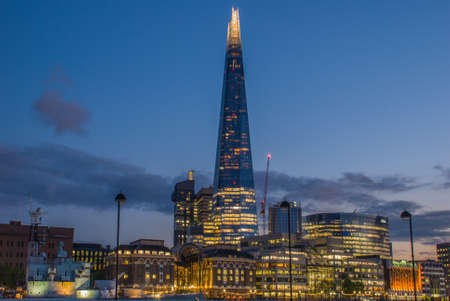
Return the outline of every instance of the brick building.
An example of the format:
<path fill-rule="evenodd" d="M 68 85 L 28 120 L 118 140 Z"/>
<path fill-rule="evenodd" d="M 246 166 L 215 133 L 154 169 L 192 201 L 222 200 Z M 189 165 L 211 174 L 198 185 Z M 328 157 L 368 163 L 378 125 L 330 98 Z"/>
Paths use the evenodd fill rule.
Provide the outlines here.
<path fill-rule="evenodd" d="M 12 221 L 8 224 L 0 224 L 0 265 L 7 265 L 12 267 L 16 267 L 20 269 L 24 269 L 26 265 L 28 245 L 31 233 L 31 225 L 24 225 L 19 221 Z M 38 226 L 38 233 L 39 241 L 42 242 L 40 248 L 40 254 L 45 253 L 50 262 L 57 256 L 57 250 L 61 242 L 63 243 L 63 248 L 71 257 L 73 245 L 74 228 L 68 228 L 58 227 Z"/>

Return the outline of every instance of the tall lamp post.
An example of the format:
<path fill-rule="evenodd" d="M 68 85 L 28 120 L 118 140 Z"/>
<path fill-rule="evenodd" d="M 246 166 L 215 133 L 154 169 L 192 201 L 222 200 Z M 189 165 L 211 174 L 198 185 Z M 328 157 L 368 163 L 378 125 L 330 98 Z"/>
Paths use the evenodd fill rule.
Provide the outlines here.
<path fill-rule="evenodd" d="M 414 290 L 414 300 L 417 301 L 416 281 L 415 267 L 414 250 L 413 238 L 412 223 L 412 215 L 406 210 L 402 212 L 400 216 L 403 220 L 409 220 L 410 236 L 411 251 L 412 263 L 413 282 Z"/>
<path fill-rule="evenodd" d="M 289 264 L 289 272 L 290 292 L 290 301 L 294 300 L 293 299 L 292 292 L 292 266 L 291 247 L 291 227 L 290 206 L 289 202 L 285 200 L 280 204 L 280 208 L 286 208 L 288 213 L 288 244 Z"/>
<path fill-rule="evenodd" d="M 115 201 L 117 204 L 117 209 L 118 207 L 117 214 L 117 230 L 116 251 L 116 274 L 115 281 L 115 299 L 117 300 L 119 296 L 118 291 L 119 271 L 119 253 L 120 233 L 120 211 L 121 203 L 125 202 L 127 200 L 126 199 L 125 195 L 120 192 L 117 196 L 116 195 Z"/>

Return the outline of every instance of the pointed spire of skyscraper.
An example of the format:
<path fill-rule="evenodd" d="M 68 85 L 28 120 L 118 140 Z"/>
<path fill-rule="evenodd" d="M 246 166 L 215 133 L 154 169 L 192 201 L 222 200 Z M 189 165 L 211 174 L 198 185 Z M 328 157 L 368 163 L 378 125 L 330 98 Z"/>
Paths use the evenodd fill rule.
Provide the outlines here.
<path fill-rule="evenodd" d="M 240 47 L 241 45 L 240 23 L 239 16 L 239 9 L 234 9 L 234 6 L 232 9 L 232 15 L 231 20 L 228 24 L 227 35 L 227 48 L 234 47 Z"/>
<path fill-rule="evenodd" d="M 227 37 L 227 47 L 225 55 L 224 77 L 223 81 L 221 111 L 219 126 L 214 183 L 213 221 L 215 229 L 216 238 L 215 242 L 238 244 L 241 238 L 255 235 L 257 231 L 257 219 L 253 172 L 246 96 L 239 16 L 239 10 L 233 8 L 231 20 L 228 24 Z"/>

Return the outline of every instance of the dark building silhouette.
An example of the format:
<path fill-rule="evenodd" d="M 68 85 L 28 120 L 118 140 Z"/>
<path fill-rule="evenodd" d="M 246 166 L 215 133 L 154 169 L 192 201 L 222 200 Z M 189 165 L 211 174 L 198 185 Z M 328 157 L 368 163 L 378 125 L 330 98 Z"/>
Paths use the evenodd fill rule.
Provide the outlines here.
<path fill-rule="evenodd" d="M 238 244 L 242 237 L 251 236 L 257 234 L 257 219 L 253 173 L 249 129 L 242 49 L 240 29 L 239 12 L 233 8 L 231 21 L 228 25 L 225 64 L 217 148 L 214 183 L 214 198 L 213 221 L 218 242 L 225 243 Z"/>
<path fill-rule="evenodd" d="M 268 229 L 269 233 L 288 233 L 288 208 L 281 208 L 279 203 L 269 208 L 268 223 Z M 301 208 L 297 206 L 296 202 L 289 202 L 290 206 L 291 229 L 291 233 L 301 233 L 302 229 L 302 217 Z"/>
<path fill-rule="evenodd" d="M 193 209 L 193 205 L 195 194 L 195 183 L 193 175 L 193 171 L 189 171 L 188 175 L 188 179 L 180 182 L 176 184 L 174 190 L 172 194 L 172 200 L 174 203 L 174 229 L 173 244 L 174 246 L 181 245 L 186 243 L 189 232 L 189 228 L 193 223 L 194 218 Z"/>
<path fill-rule="evenodd" d="M 195 196 L 194 207 L 194 221 L 199 224 L 207 223 L 211 218 L 213 202 L 213 190 L 212 186 L 207 188 L 201 188 Z"/>

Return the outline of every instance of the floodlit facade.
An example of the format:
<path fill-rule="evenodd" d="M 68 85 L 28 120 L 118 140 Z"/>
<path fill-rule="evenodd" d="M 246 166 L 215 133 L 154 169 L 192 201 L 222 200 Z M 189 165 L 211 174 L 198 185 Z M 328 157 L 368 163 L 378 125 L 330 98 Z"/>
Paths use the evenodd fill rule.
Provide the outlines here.
<path fill-rule="evenodd" d="M 412 267 L 412 263 L 403 260 L 399 261 L 394 260 L 387 263 L 386 286 L 386 290 L 392 298 L 405 298 L 413 296 L 414 292 L 413 271 Z M 415 267 L 416 291 L 420 293 L 422 288 L 420 279 L 420 272 L 419 268 L 416 263 Z"/>
<path fill-rule="evenodd" d="M 241 37 L 240 29 L 239 10 L 233 8 L 231 21 L 228 26 L 225 65 L 217 148 L 214 183 L 214 198 L 213 221 L 215 228 L 215 235 L 220 243 L 238 244 L 242 237 L 252 236 L 257 233 L 257 217 L 254 184 L 247 107 Z"/>
<path fill-rule="evenodd" d="M 182 246 L 177 253 L 177 259 L 175 267 L 175 290 L 179 293 L 203 293 L 208 299 L 249 299 L 253 297 L 255 292 L 255 280 L 256 262 L 252 255 L 242 251 L 238 251 L 236 247 L 228 245 L 218 245 L 207 247 L 202 247 L 189 243 Z"/>
<path fill-rule="evenodd" d="M 49 263 L 47 258 L 43 254 L 36 256 L 28 256 L 26 276 L 27 297 L 38 297 L 42 298 L 51 297 L 74 297 L 79 290 L 85 290 L 89 288 L 90 270 L 90 263 L 78 262 L 74 262 L 73 260 L 64 249 L 62 241 L 56 249 L 57 254 Z"/>
<path fill-rule="evenodd" d="M 119 245 L 119 293 L 126 297 L 140 298 L 146 296 L 153 296 L 157 294 L 166 294 L 173 291 L 174 275 L 174 257 L 169 249 L 165 247 L 163 240 L 141 239 L 128 244 L 130 245 Z M 107 266 L 105 270 L 107 279 L 116 279 L 116 250 L 110 252 L 107 258 Z"/>
<path fill-rule="evenodd" d="M 327 238 L 331 238 L 339 240 L 345 256 L 358 256 L 377 255 L 384 259 L 391 259 L 391 246 L 389 236 L 388 220 L 385 217 L 354 213 L 321 213 L 307 216 L 303 225 L 304 236 L 306 239 Z"/>

